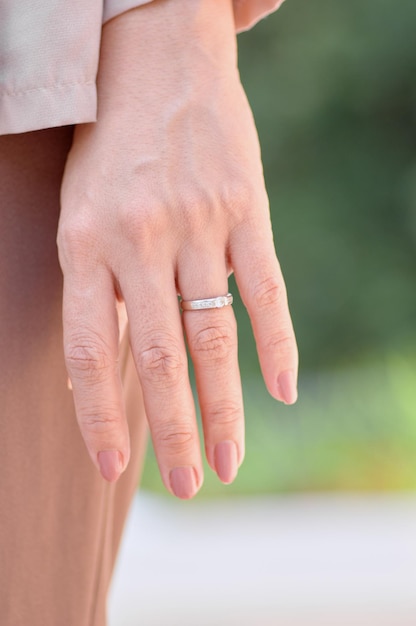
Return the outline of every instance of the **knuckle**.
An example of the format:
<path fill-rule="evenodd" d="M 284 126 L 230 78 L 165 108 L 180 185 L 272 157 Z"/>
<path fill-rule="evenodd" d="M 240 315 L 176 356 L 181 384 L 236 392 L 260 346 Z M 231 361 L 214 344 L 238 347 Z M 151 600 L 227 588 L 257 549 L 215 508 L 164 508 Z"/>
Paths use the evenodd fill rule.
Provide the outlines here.
<path fill-rule="evenodd" d="M 243 415 L 242 406 L 235 402 L 224 402 L 220 403 L 217 403 L 207 406 L 206 411 L 206 416 L 211 425 L 226 426 L 234 426 L 240 423 Z"/>
<path fill-rule="evenodd" d="M 171 344 L 154 345 L 140 352 L 138 359 L 138 366 L 143 380 L 153 385 L 164 386 L 172 386 L 181 381 L 186 370 L 186 366 L 185 361 L 178 347 Z"/>
<path fill-rule="evenodd" d="M 117 430 L 121 427 L 122 420 L 121 415 L 112 409 L 100 409 L 96 411 L 90 410 L 82 415 L 80 420 L 84 428 L 91 434 L 97 434 L 108 433 L 108 431 Z"/>
<path fill-rule="evenodd" d="M 166 229 L 166 212 L 162 204 L 154 201 L 146 202 L 143 200 L 137 203 L 123 204 L 120 208 L 118 213 L 121 230 L 126 238 L 141 250 L 148 251 L 149 247 L 153 249 L 155 243 Z"/>
<path fill-rule="evenodd" d="M 253 296 L 256 307 L 261 310 L 279 304 L 285 296 L 285 289 L 283 284 L 273 277 L 268 277 L 260 282 L 255 288 Z"/>
<path fill-rule="evenodd" d="M 184 452 L 192 447 L 195 441 L 195 437 L 194 433 L 190 427 L 186 425 L 180 425 L 172 423 L 164 423 L 154 429 L 154 437 L 157 444 L 175 454 Z"/>
<path fill-rule="evenodd" d="M 267 348 L 272 352 L 278 352 L 279 354 L 288 355 L 294 352 L 296 348 L 293 334 L 288 331 L 281 331 L 278 333 L 276 333 L 269 337 L 267 343 Z"/>
<path fill-rule="evenodd" d="M 65 359 L 68 370 L 72 377 L 82 376 L 93 381 L 100 380 L 107 375 L 109 371 L 114 365 L 114 361 L 109 357 L 108 350 L 103 344 L 103 342 L 90 337 L 75 337 L 65 346 Z"/>
<path fill-rule="evenodd" d="M 94 248 L 97 237 L 97 226 L 96 221 L 93 215 L 85 211 L 74 219 L 67 219 L 59 224 L 56 241 L 59 253 L 61 257 L 69 260 L 81 258 L 86 256 L 91 257 L 91 252 Z"/>
<path fill-rule="evenodd" d="M 220 189 L 219 196 L 220 202 L 222 207 L 227 207 L 227 211 L 233 223 L 237 224 L 247 220 L 247 211 L 256 206 L 255 194 L 254 189 L 250 181 L 239 175 L 230 178 L 224 186 Z"/>
<path fill-rule="evenodd" d="M 176 206 L 177 211 L 183 217 L 178 222 L 178 226 L 182 232 L 186 239 L 190 234 L 199 236 L 203 232 L 215 221 L 214 215 L 215 211 L 215 204 L 214 199 L 204 188 L 193 185 L 179 190 L 177 198 L 172 201 L 172 206 Z"/>
<path fill-rule="evenodd" d="M 185 212 L 190 214 L 197 213 L 202 209 L 209 210 L 210 205 L 212 204 L 212 200 L 207 190 L 201 186 L 193 185 L 180 189 L 178 197 L 178 203 Z"/>
<path fill-rule="evenodd" d="M 211 362 L 219 363 L 229 358 L 236 343 L 231 328 L 227 325 L 223 324 L 221 325 L 208 327 L 197 332 L 193 338 L 192 342 L 194 354 L 198 356 L 200 360 Z"/>

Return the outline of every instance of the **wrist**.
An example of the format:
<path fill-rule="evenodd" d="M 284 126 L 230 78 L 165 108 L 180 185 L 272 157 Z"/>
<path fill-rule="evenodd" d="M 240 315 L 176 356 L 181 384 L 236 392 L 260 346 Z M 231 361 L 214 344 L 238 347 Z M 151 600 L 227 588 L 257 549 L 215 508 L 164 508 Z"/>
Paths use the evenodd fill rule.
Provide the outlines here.
<path fill-rule="evenodd" d="M 172 91 L 197 78 L 201 81 L 209 81 L 211 77 L 235 73 L 237 68 L 237 50 L 232 0 L 154 0 L 149 3 L 123 13 L 104 25 L 103 31 L 98 83 L 101 98 L 120 93 L 137 94 L 142 100 L 148 94 L 153 100 L 156 92 Z"/>

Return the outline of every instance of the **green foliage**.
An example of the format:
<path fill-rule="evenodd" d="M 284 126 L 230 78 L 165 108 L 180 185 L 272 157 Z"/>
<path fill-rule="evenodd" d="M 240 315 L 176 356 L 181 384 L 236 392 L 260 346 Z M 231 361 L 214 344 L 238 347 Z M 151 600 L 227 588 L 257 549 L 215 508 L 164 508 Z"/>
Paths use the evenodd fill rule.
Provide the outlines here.
<path fill-rule="evenodd" d="M 290 303 L 299 342 L 302 366 L 313 369 L 346 361 L 353 362 L 357 356 L 395 347 L 396 343 L 416 335 L 416 253 L 416 81 L 416 3 L 406 0 L 399 5 L 385 0 L 351 0 L 344 2 L 329 0 L 287 0 L 280 10 L 239 37 L 240 70 L 256 119 L 262 146 L 266 182 L 269 191 L 276 244 L 288 287 Z M 250 350 L 242 349 L 243 368 L 253 358 Z M 249 333 L 243 316 L 244 335 Z"/>

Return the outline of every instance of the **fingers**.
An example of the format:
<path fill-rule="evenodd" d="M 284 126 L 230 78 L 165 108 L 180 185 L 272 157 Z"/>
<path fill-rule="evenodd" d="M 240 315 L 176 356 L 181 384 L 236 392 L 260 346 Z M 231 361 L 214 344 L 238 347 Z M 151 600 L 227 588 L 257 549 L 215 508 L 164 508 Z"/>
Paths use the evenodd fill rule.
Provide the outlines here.
<path fill-rule="evenodd" d="M 154 448 L 163 482 L 169 491 L 180 498 L 191 498 L 202 485 L 203 473 L 199 439 L 193 397 L 188 375 L 187 358 L 175 286 L 174 274 L 166 271 L 167 262 L 161 262 L 159 267 L 156 262 L 142 275 L 137 269 L 141 265 L 132 263 L 130 268 L 120 276 L 120 284 L 126 304 L 129 321 L 130 341 L 137 370 L 142 386 L 143 396 Z"/>
<path fill-rule="evenodd" d="M 183 311 L 183 322 L 195 371 L 196 382 L 204 433 L 205 449 L 208 462 L 224 483 L 233 482 L 244 456 L 244 415 L 241 383 L 238 362 L 236 322 L 231 305 L 220 309 Z M 221 250 L 216 256 L 214 243 L 205 256 L 203 249 L 193 250 L 187 249 L 185 258 L 180 259 L 178 271 L 179 277 L 179 287 L 184 300 L 214 297 L 228 293 L 226 261 L 221 259 Z"/>
<path fill-rule="evenodd" d="M 254 229 L 247 222 L 233 231 L 230 242 L 231 260 L 239 290 L 251 320 L 261 367 L 267 388 L 272 396 L 288 404 L 293 404 L 297 398 L 298 354 L 294 332 L 289 310 L 285 285 L 274 247 L 272 233 L 268 221 L 259 219 Z"/>
<path fill-rule="evenodd" d="M 105 479 L 111 482 L 115 480 L 126 467 L 130 456 L 129 434 L 122 397 L 122 389 L 118 366 L 119 328 L 112 277 L 105 267 L 94 270 L 94 274 L 67 272 L 64 276 L 63 311 L 64 343 L 65 361 L 72 387 L 77 418 L 81 432 L 92 460 Z"/>
<path fill-rule="evenodd" d="M 127 266 L 119 271 L 118 284 L 123 297 L 116 308 L 113 279 L 104 265 L 92 277 L 72 275 L 64 279 L 64 326 L 65 358 L 73 389 L 78 421 L 92 459 L 107 480 L 115 480 L 128 462 L 129 445 L 118 366 L 119 321 L 125 320 L 124 300 L 129 322 L 130 342 L 137 370 L 142 385 L 145 407 L 162 479 L 168 491 L 181 498 L 191 498 L 202 485 L 203 473 L 194 403 L 188 375 L 186 351 L 176 292 L 174 269 L 170 269 L 168 256 L 153 259 L 142 273 L 143 259 L 134 250 L 135 261 L 130 256 Z M 183 312 L 182 319 L 194 365 L 208 462 L 224 483 L 232 482 L 244 457 L 244 414 L 238 360 L 236 324 L 232 308 Z M 234 270 L 239 289 L 252 321 L 261 367 L 267 387 L 273 396 L 289 404 L 295 402 L 298 361 L 297 349 L 283 279 L 275 253 L 270 227 L 260 219 L 255 228 L 250 228 L 247 220 L 232 231 L 229 243 L 229 260 Z M 228 266 L 224 254 L 225 245 L 206 235 L 205 241 L 182 247 L 177 259 L 178 286 L 184 300 L 213 297 L 226 294 Z"/>

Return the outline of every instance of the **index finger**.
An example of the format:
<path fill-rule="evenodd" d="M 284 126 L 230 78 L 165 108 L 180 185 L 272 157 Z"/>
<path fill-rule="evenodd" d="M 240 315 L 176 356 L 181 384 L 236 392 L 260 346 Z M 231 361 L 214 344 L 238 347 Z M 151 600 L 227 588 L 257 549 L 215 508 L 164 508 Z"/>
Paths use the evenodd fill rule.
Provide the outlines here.
<path fill-rule="evenodd" d="M 71 381 L 74 401 L 78 423 L 92 461 L 105 479 L 111 482 L 115 480 L 126 467 L 130 456 L 130 446 L 128 428 L 123 401 L 121 380 L 118 365 L 119 343 L 119 330 L 114 288 L 111 273 L 104 266 L 91 272 L 64 271 L 63 311 L 64 354 L 66 366 Z"/>

